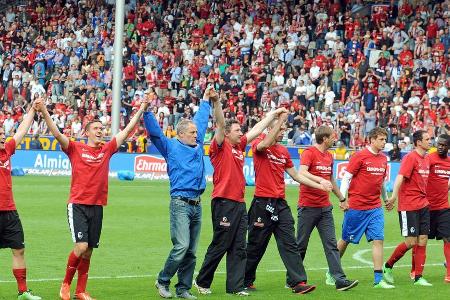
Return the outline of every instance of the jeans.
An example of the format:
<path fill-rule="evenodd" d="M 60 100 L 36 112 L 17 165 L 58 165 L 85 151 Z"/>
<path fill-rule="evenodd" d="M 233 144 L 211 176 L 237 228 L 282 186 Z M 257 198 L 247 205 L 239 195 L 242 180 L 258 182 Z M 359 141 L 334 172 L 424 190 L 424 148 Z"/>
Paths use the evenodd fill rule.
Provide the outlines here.
<path fill-rule="evenodd" d="M 341 81 L 333 81 L 332 83 L 333 91 L 336 95 L 336 96 L 340 96 L 342 83 Z"/>
<path fill-rule="evenodd" d="M 163 285 L 169 286 L 171 278 L 177 273 L 178 277 L 178 282 L 175 286 L 177 295 L 182 293 L 191 289 L 196 262 L 196 252 L 200 234 L 202 214 L 201 205 L 191 205 L 179 199 L 172 198 L 170 204 L 170 231 L 173 247 L 165 263 L 164 269 L 159 273 L 158 282 Z"/>

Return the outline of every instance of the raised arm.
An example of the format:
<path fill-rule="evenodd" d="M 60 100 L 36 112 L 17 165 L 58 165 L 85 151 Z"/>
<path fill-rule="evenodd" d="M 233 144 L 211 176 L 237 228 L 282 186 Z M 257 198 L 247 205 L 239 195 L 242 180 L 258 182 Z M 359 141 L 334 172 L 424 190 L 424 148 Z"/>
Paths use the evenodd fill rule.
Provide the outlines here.
<path fill-rule="evenodd" d="M 144 124 L 147 131 L 149 137 L 151 141 L 155 146 L 161 154 L 163 157 L 167 157 L 168 153 L 168 145 L 169 139 L 165 136 L 160 127 L 155 117 L 152 112 L 145 112 L 144 115 Z"/>
<path fill-rule="evenodd" d="M 278 120 L 275 124 L 270 130 L 268 134 L 265 137 L 259 144 L 258 142 L 257 149 L 259 151 L 263 151 L 275 143 L 276 138 L 283 124 L 286 122 L 287 118 L 287 113 L 281 113 Z"/>
<path fill-rule="evenodd" d="M 147 98 L 144 98 L 144 99 L 141 104 L 139 109 L 124 129 L 115 135 L 117 146 L 118 148 L 124 142 L 139 121 L 142 115 L 146 110 L 148 107 L 149 102 Z"/>
<path fill-rule="evenodd" d="M 211 98 L 213 102 L 214 109 L 214 116 L 216 120 L 216 130 L 214 136 L 214 138 L 219 146 L 222 144 L 225 137 L 225 131 L 224 133 L 225 123 L 225 119 L 223 113 L 222 104 L 217 94 L 218 93 L 212 93 Z"/>
<path fill-rule="evenodd" d="M 267 113 L 266 117 L 256 124 L 255 125 L 251 130 L 246 133 L 247 138 L 247 142 L 250 143 L 264 131 L 271 123 L 274 119 L 282 113 L 287 113 L 287 112 L 286 108 L 282 107 L 284 108 L 278 108 L 277 110 Z"/>
<path fill-rule="evenodd" d="M 44 119 L 46 123 L 48 128 L 52 134 L 58 141 L 60 144 L 62 149 L 65 150 L 68 148 L 70 139 L 64 135 L 60 132 L 58 128 L 51 118 L 51 117 L 44 103 L 43 99 L 39 98 L 41 99 L 36 100 L 34 105 L 36 110 L 41 112 Z"/>
<path fill-rule="evenodd" d="M 32 124 L 34 120 L 35 112 L 35 108 L 31 107 L 26 116 L 22 121 L 13 137 L 15 141 L 16 147 L 20 144 L 23 138 Z"/>
<path fill-rule="evenodd" d="M 206 131 L 209 119 L 211 108 L 210 103 L 209 105 L 210 93 L 213 87 L 208 87 L 205 91 L 203 98 L 201 102 L 199 110 L 197 112 L 194 117 L 193 121 L 195 124 L 197 128 L 197 143 L 199 144 L 203 144 L 204 138 Z"/>

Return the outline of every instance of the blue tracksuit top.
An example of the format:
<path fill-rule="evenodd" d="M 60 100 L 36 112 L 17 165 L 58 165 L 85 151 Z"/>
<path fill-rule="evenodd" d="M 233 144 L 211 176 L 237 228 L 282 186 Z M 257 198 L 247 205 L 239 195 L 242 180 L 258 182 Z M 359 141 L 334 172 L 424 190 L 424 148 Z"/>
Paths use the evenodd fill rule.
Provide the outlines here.
<path fill-rule="evenodd" d="M 204 192 L 206 185 L 203 156 L 203 142 L 209 119 L 211 108 L 210 104 L 206 101 L 201 101 L 200 107 L 193 120 L 197 128 L 197 146 L 193 147 L 184 144 L 175 138 L 171 139 L 167 138 L 162 131 L 153 113 L 149 112 L 144 113 L 144 122 L 151 141 L 156 147 L 167 162 L 167 167 L 170 183 L 170 196 L 180 196 L 190 198 L 195 198 L 200 196 Z"/>

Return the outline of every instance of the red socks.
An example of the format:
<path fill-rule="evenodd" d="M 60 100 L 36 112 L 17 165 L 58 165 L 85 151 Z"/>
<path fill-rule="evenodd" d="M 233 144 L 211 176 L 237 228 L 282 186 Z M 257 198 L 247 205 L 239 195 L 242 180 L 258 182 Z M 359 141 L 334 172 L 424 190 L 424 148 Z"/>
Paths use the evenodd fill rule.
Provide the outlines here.
<path fill-rule="evenodd" d="M 81 259 L 75 255 L 76 254 L 72 251 L 69 256 L 66 270 L 66 274 L 64 279 L 64 283 L 71 284 L 76 271 Z"/>
<path fill-rule="evenodd" d="M 22 269 L 13 269 L 13 273 L 15 277 L 17 282 L 18 288 L 19 293 L 22 293 L 28 290 L 27 288 L 26 277 L 26 268 Z"/>
<path fill-rule="evenodd" d="M 447 269 L 447 276 L 450 276 L 450 242 L 444 242 L 444 254 L 446 259 Z"/>
<path fill-rule="evenodd" d="M 426 246 L 422 246 L 416 245 L 415 248 L 415 253 L 414 257 L 415 261 L 415 277 L 417 278 L 421 276 L 422 276 L 423 271 L 426 258 Z"/>
<path fill-rule="evenodd" d="M 85 292 L 88 278 L 88 274 L 90 263 L 90 259 L 86 259 L 82 258 L 78 266 L 78 278 L 76 290 L 76 294 L 82 293 Z"/>
<path fill-rule="evenodd" d="M 405 253 L 409 250 L 406 244 L 404 243 L 400 243 L 396 248 L 386 263 L 386 267 L 392 268 L 397 261 L 404 256 Z M 417 263 L 417 260 L 416 261 Z"/>

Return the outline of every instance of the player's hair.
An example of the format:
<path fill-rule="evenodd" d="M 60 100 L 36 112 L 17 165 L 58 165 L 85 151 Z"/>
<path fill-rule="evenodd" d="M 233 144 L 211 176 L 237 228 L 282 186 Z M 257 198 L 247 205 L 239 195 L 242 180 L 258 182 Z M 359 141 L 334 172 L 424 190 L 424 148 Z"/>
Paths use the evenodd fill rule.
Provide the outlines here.
<path fill-rule="evenodd" d="M 418 141 L 421 141 L 423 139 L 423 135 L 428 132 L 422 130 L 416 130 L 418 131 L 414 132 L 413 137 L 412 135 L 413 141 L 414 146 L 417 146 Z"/>
<path fill-rule="evenodd" d="M 226 120 L 225 123 L 224 131 L 227 133 L 229 133 L 231 130 L 231 128 L 233 124 L 237 124 L 240 125 L 240 124 L 237 120 L 233 119 L 228 119 L 230 120 Z"/>
<path fill-rule="evenodd" d="M 315 129 L 315 136 L 317 144 L 322 144 L 324 141 L 324 137 L 329 138 L 334 134 L 333 129 L 326 125 L 322 125 Z"/>
<path fill-rule="evenodd" d="M 372 129 L 368 134 L 369 141 L 371 141 L 373 139 L 377 139 L 379 135 L 380 136 L 386 136 L 386 138 L 388 134 L 386 130 L 386 129 L 380 127 L 376 127 Z"/>
<path fill-rule="evenodd" d="M 97 123 L 97 122 L 101 123 L 101 121 L 100 120 L 96 118 L 97 119 L 93 119 L 93 120 L 88 122 L 85 126 L 85 132 L 87 132 L 90 128 L 90 127 L 93 123 Z"/>
<path fill-rule="evenodd" d="M 188 119 L 183 119 L 177 124 L 176 128 L 176 132 L 178 136 L 181 132 L 182 133 L 186 132 L 190 124 L 194 124 L 194 122 Z"/>
<path fill-rule="evenodd" d="M 450 147 L 450 135 L 446 134 L 442 134 L 437 138 L 445 140 L 446 142 L 448 147 Z"/>

